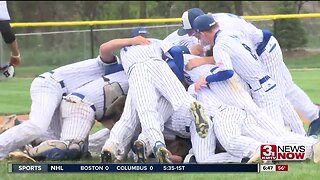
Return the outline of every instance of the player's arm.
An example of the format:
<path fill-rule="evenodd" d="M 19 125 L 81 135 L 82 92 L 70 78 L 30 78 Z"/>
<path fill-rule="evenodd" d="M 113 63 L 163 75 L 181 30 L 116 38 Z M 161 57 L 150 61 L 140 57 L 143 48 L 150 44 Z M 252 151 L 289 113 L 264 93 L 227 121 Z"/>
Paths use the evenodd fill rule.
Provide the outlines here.
<path fill-rule="evenodd" d="M 187 71 L 188 69 L 189 71 L 196 67 L 198 67 L 204 64 L 215 64 L 215 60 L 214 60 L 213 56 L 210 56 L 206 57 L 202 57 L 194 58 L 189 61 L 185 67 Z"/>
<path fill-rule="evenodd" d="M 114 62 L 114 57 L 113 52 L 118 49 L 126 46 L 135 45 L 145 45 L 149 44 L 149 41 L 145 38 L 141 36 L 137 36 L 132 38 L 114 39 L 109 41 L 105 43 L 104 43 L 100 46 L 99 53 L 101 60 L 106 63 L 110 63 Z"/>
<path fill-rule="evenodd" d="M 223 70 L 216 66 L 209 71 L 213 74 L 211 74 L 205 77 L 201 77 L 195 84 L 195 89 L 197 92 L 200 88 L 200 87 L 209 83 L 215 82 L 224 81 L 231 78 L 233 76 L 234 72 L 234 71 L 230 69 L 224 70 Z"/>
<path fill-rule="evenodd" d="M 234 73 L 231 62 L 230 55 L 226 52 L 223 50 L 218 48 L 214 51 L 213 56 L 216 60 L 217 58 L 217 62 L 215 67 L 210 70 L 211 75 L 210 73 L 208 76 L 200 78 L 195 84 L 195 90 L 197 91 L 199 90 L 201 86 L 206 85 L 207 83 L 223 81 L 228 79 L 232 77 Z"/>
<path fill-rule="evenodd" d="M 5 42 L 9 47 L 11 52 L 10 63 L 11 65 L 15 66 L 19 64 L 20 64 L 21 59 L 20 56 L 20 52 L 18 46 L 17 40 L 15 35 L 10 25 L 10 20 L 4 20 L 0 21 L 0 29 L 2 37 Z"/>

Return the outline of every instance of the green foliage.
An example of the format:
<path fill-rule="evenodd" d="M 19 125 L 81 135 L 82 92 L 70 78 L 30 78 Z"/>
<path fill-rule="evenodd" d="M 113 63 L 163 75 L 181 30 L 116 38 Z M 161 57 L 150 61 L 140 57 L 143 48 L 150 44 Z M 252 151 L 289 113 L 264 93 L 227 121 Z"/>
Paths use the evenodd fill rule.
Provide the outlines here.
<path fill-rule="evenodd" d="M 277 39 L 278 39 L 279 43 L 282 47 L 282 48 L 290 51 L 296 48 L 306 45 L 307 41 L 306 34 L 303 28 L 299 19 L 282 19 L 278 20 L 275 20 L 274 29 L 274 34 Z M 295 13 L 296 9 L 294 1 L 281 1 L 276 11 L 276 13 L 283 14 L 291 14 Z"/>

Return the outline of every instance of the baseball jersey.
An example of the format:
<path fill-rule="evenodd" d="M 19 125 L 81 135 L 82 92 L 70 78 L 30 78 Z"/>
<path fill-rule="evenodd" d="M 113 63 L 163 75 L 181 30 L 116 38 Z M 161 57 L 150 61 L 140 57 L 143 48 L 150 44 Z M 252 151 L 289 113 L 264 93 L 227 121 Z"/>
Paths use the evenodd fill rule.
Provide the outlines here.
<path fill-rule="evenodd" d="M 241 32 L 248 38 L 250 39 L 249 45 L 255 50 L 256 50 L 258 46 L 263 40 L 263 31 L 262 31 L 250 23 L 243 19 L 239 16 L 233 14 L 227 13 L 214 13 L 216 14 L 211 14 L 214 19 L 218 23 L 220 30 L 240 31 Z"/>
<path fill-rule="evenodd" d="M 3 20 L 10 20 L 10 18 L 7 7 L 7 2 L 5 1 L 0 1 L 0 21 Z"/>
<path fill-rule="evenodd" d="M 68 93 L 83 85 L 84 84 L 99 78 L 105 74 L 105 69 L 109 65 L 105 63 L 100 59 L 100 55 L 96 58 L 90 59 L 84 61 L 78 62 L 60 67 L 51 71 L 48 72 L 52 74 L 52 78 L 59 82 L 63 81 L 63 85 L 66 89 L 65 93 Z"/>
<path fill-rule="evenodd" d="M 75 93 L 80 94 L 86 97 L 94 106 L 96 110 L 95 115 L 95 119 L 99 120 L 103 117 L 104 109 L 104 92 L 103 87 L 108 83 L 109 83 L 118 82 L 120 85 L 124 93 L 127 94 L 129 86 L 128 84 L 127 75 L 123 72 L 125 71 L 121 71 L 107 75 L 103 76 L 109 79 L 109 81 L 107 82 L 102 78 L 97 79 L 91 82 L 86 84 L 75 90 L 71 93 Z"/>
<path fill-rule="evenodd" d="M 177 34 L 178 30 L 177 30 L 173 32 L 166 37 L 163 41 L 170 43 L 172 43 L 174 45 L 178 45 L 185 46 L 189 48 L 193 45 L 198 44 L 199 44 L 199 42 L 197 38 L 193 36 L 188 36 L 188 34 L 181 36 L 180 36 Z"/>
<path fill-rule="evenodd" d="M 221 66 L 222 65 L 229 69 L 234 69 L 240 77 L 250 85 L 254 91 L 259 89 L 263 83 L 261 83 L 258 81 L 264 78 L 268 75 L 267 70 L 257 59 L 255 52 L 251 51 L 249 47 L 242 42 L 246 42 L 245 38 L 240 34 L 234 32 L 222 31 L 218 31 L 215 36 L 214 41 L 215 46 L 213 48 L 213 56 L 215 60 L 217 65 Z M 262 87 L 263 89 L 269 87 Z"/>
<path fill-rule="evenodd" d="M 149 60 L 153 58 L 162 59 L 163 53 L 172 58 L 167 52 L 173 45 L 162 41 L 161 40 L 149 38 L 150 44 L 148 45 L 143 45 L 129 46 L 122 48 L 120 52 L 120 56 L 122 61 L 122 64 L 124 69 L 127 74 L 130 74 L 130 70 L 134 65 L 134 64 L 142 62 Z"/>

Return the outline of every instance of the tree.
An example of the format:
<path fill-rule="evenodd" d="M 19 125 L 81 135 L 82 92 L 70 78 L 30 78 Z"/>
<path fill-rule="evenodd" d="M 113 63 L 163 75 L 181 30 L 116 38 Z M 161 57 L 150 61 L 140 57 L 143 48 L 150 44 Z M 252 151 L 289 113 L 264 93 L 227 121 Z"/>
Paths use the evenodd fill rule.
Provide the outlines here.
<path fill-rule="evenodd" d="M 242 1 L 234 1 L 235 10 L 235 14 L 239 15 L 240 16 L 244 15 L 243 14 L 243 10 Z"/>
<path fill-rule="evenodd" d="M 274 23 L 274 35 L 278 40 L 283 49 L 290 51 L 296 48 L 301 47 L 307 43 L 306 35 L 301 23 L 299 19 L 281 19 L 279 20 L 275 20 Z M 291 1 L 282 1 L 278 3 L 280 4 L 279 5 L 276 13 L 283 14 L 292 14 L 296 12 L 296 9 L 295 2 Z"/>
<path fill-rule="evenodd" d="M 139 6 L 139 18 L 141 19 L 145 19 L 147 16 L 146 10 L 147 8 L 146 1 L 140 1 Z"/>

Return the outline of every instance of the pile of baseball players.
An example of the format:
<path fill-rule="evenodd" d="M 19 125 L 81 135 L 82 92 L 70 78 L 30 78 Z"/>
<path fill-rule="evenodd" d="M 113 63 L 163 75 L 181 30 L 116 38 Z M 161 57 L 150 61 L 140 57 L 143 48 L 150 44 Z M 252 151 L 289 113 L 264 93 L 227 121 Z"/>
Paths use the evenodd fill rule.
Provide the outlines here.
<path fill-rule="evenodd" d="M 132 30 L 130 38 L 116 39 L 103 43 L 99 48 L 99 57 L 64 66 L 42 74 L 33 80 L 30 90 L 32 102 L 29 120 L 4 131 L 0 136 L 0 159 L 13 158 L 21 154 L 30 160 L 77 160 L 98 152 L 102 163 L 110 163 L 127 162 L 130 158 L 139 163 L 155 162 L 166 163 L 221 163 L 225 162 L 242 163 L 260 163 L 260 145 L 265 143 L 281 145 L 306 145 L 306 158 L 320 164 L 320 142 L 317 136 L 320 130 L 319 109 L 293 81 L 289 71 L 284 63 L 280 46 L 270 31 L 260 29 L 236 15 L 227 13 L 205 14 L 200 8 L 191 8 L 182 14 L 182 27 L 172 33 L 163 40 L 148 38 L 149 34 L 144 27 L 138 27 Z M 303 125 L 295 109 L 311 121 L 308 132 L 304 130 Z M 96 120 L 106 127 L 91 136 L 90 131 Z M 113 55 L 120 48 L 120 56 Z M 18 155 L 13 152 L 20 148 Z"/>

